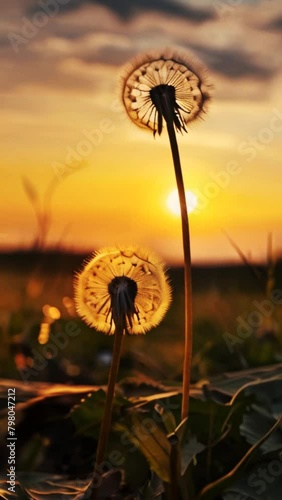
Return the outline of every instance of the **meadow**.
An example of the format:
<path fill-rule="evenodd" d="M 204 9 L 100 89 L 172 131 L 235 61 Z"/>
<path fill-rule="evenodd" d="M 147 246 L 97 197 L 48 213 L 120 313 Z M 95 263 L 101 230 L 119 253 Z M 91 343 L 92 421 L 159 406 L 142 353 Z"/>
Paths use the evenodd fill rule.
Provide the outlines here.
<path fill-rule="evenodd" d="M 245 499 L 278 499 L 281 490 L 280 455 L 281 432 L 276 419 L 281 411 L 282 344 L 281 340 L 282 304 L 271 305 L 258 284 L 267 281 L 267 267 L 260 265 L 254 269 L 262 279 L 258 281 L 245 265 L 205 266 L 193 266 L 194 351 L 193 356 L 189 427 L 177 426 L 180 419 L 183 346 L 183 268 L 169 268 L 168 273 L 173 292 L 172 305 L 162 324 L 145 335 L 125 335 L 113 413 L 113 422 L 106 459 L 95 473 L 100 498 L 150 499 L 154 498 Z M 13 448 L 7 448 L 7 391 L 14 387 L 16 402 L 16 440 L 8 443 L 16 443 L 17 476 L 0 477 L 1 498 L 42 500 L 47 496 L 55 500 L 93 498 L 93 455 L 98 439 L 112 350 L 112 337 L 95 331 L 78 318 L 73 303 L 73 275 L 80 268 L 85 256 L 55 250 L 46 252 L 24 251 L 2 254 L 0 303 L 1 319 L 1 462 L 13 463 Z M 178 436 L 181 443 L 182 481 L 177 487 L 171 480 L 173 464 L 170 458 L 174 446 L 171 435 Z M 262 480 L 259 474 L 261 463 L 270 472 L 269 481 Z M 279 262 L 274 273 L 278 284 L 281 280 L 282 266 Z M 250 326 L 256 317 L 257 328 Z M 49 322 L 47 334 L 43 326 Z M 15 410 L 10 405 L 9 414 Z"/>
<path fill-rule="evenodd" d="M 29 251 L 1 255 L 0 301 L 2 345 L 6 347 L 1 350 L 1 375 L 7 378 L 21 378 L 13 358 L 21 352 L 28 354 L 33 348 L 40 352 L 46 348 L 38 343 L 40 326 L 44 319 L 43 309 L 46 304 L 57 308 L 60 316 L 50 327 L 54 335 L 63 332 L 67 323 L 73 320 L 82 332 L 74 338 L 51 359 L 44 369 L 29 380 L 54 381 L 69 381 L 73 383 L 104 383 L 107 378 L 107 360 L 111 355 L 112 338 L 97 332 L 88 327 L 77 317 L 73 303 L 73 276 L 81 267 L 86 255 L 53 251 L 42 253 Z M 245 265 L 225 265 L 220 266 L 206 265 L 193 267 L 193 288 L 194 334 L 192 379 L 195 381 L 227 371 L 250 368 L 282 360 L 281 339 L 282 309 L 281 304 L 274 305 L 273 311 L 263 310 L 263 303 L 266 299 L 259 282 Z M 173 302 L 162 324 L 146 335 L 126 336 L 121 368 L 124 374 L 137 370 L 150 377 L 177 379 L 181 380 L 181 367 L 183 352 L 183 269 L 171 267 L 168 272 L 173 291 Z M 261 276 L 261 283 L 267 282 L 267 269 L 261 264 L 257 269 Z M 281 280 L 282 266 L 280 262 L 276 267 L 275 277 L 278 284 Z M 240 337 L 240 328 L 245 324 L 245 336 Z M 249 323 L 248 316 L 253 314 L 254 318 Z M 237 340 L 232 343 L 233 335 Z"/>

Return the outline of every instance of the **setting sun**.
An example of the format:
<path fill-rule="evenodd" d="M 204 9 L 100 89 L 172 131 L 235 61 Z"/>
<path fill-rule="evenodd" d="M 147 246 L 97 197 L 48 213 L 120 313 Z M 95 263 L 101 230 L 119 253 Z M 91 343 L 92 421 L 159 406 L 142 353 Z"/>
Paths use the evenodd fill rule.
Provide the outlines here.
<path fill-rule="evenodd" d="M 175 215 L 180 215 L 180 207 L 177 190 L 175 189 L 175 190 L 171 191 L 167 198 L 166 204 L 170 211 Z M 188 213 L 192 213 L 195 209 L 197 206 L 197 198 L 195 194 L 191 191 L 187 190 L 186 192 L 185 190 L 186 197 L 186 201 L 188 208 Z"/>

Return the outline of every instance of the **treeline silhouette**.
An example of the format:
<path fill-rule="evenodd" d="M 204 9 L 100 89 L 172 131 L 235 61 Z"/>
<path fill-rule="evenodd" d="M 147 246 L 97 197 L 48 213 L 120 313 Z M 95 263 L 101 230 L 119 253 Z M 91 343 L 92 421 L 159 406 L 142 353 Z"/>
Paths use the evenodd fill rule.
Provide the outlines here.
<path fill-rule="evenodd" d="M 84 260 L 90 257 L 91 252 L 76 252 L 50 248 L 43 251 L 31 249 L 22 249 L 0 252 L 0 270 L 11 271 L 25 274 L 33 271 L 35 267 L 43 273 L 53 274 L 58 272 L 62 273 L 71 274 L 80 269 Z M 258 282 L 252 274 L 249 267 L 243 264 L 225 263 L 220 264 L 196 264 L 192 266 L 193 289 L 197 291 L 207 290 L 215 287 L 222 290 L 257 291 L 259 290 Z M 182 267 L 168 266 L 168 271 L 175 289 L 182 287 L 183 271 Z M 276 282 L 276 288 L 281 288 L 282 280 L 282 259 L 280 258 L 276 264 L 275 278 Z M 266 265 L 260 263 L 255 266 L 262 279 L 266 279 Z"/>

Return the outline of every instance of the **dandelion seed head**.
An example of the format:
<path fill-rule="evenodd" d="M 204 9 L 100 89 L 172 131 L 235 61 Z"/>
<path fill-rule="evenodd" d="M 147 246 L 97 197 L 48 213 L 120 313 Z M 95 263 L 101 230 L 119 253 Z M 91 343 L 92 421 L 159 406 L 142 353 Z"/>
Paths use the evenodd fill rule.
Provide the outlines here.
<path fill-rule="evenodd" d="M 78 314 L 92 327 L 107 334 L 114 334 L 116 328 L 120 327 L 130 334 L 142 334 L 159 324 L 166 312 L 171 302 L 171 290 L 162 264 L 157 257 L 147 250 L 133 247 L 127 248 L 123 247 L 115 248 L 109 247 L 96 252 L 77 276 L 75 282 L 75 301 Z"/>
<path fill-rule="evenodd" d="M 163 104 L 164 98 L 171 111 L 175 128 L 179 131 L 187 131 L 186 125 L 196 119 L 201 118 L 206 111 L 208 102 L 211 96 L 211 86 L 207 80 L 207 71 L 203 64 L 193 56 L 184 54 L 177 50 L 166 49 L 162 51 L 149 53 L 138 56 L 125 66 L 122 76 L 122 100 L 127 113 L 131 120 L 139 126 L 160 134 L 167 119 L 165 108 Z"/>

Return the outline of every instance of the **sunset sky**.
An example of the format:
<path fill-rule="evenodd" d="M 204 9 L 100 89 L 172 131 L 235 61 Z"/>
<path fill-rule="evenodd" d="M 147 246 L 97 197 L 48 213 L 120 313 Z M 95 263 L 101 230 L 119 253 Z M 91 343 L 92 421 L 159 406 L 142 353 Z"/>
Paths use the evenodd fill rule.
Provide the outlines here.
<path fill-rule="evenodd" d="M 41 204 L 51 182 L 55 187 L 51 201 L 52 222 L 48 238 L 49 246 L 59 242 L 67 248 L 89 250 L 116 244 L 138 244 L 154 250 L 169 263 L 182 263 L 180 219 L 167 208 L 166 199 L 175 188 L 174 174 L 166 133 L 154 139 L 152 134 L 137 127 L 126 117 L 119 100 L 121 66 L 136 54 L 153 49 L 174 47 L 194 53 L 209 68 L 209 78 L 214 87 L 213 98 L 204 121 L 199 121 L 190 127 L 188 134 L 178 136 L 186 189 L 194 192 L 198 199 L 198 207 L 190 216 L 193 262 L 239 259 L 223 231 L 228 233 L 240 248 L 255 259 L 265 258 L 267 234 L 273 232 L 275 251 L 282 253 L 282 167 L 281 163 L 282 127 L 282 52 L 281 48 L 282 4 L 279 0 L 244 0 L 240 2 L 196 0 L 10 0 L 0 5 L 0 86 L 1 116 L 0 135 L 1 151 L 0 244 L 2 248 L 28 246 L 35 240 L 37 228 L 35 216 L 23 182 L 23 176 L 35 191 L 32 196 Z"/>

